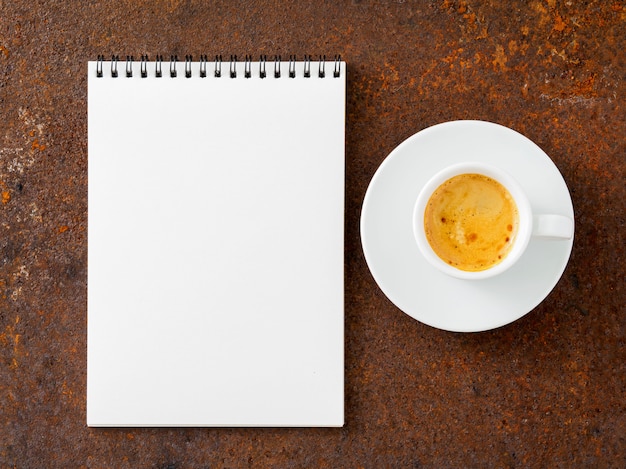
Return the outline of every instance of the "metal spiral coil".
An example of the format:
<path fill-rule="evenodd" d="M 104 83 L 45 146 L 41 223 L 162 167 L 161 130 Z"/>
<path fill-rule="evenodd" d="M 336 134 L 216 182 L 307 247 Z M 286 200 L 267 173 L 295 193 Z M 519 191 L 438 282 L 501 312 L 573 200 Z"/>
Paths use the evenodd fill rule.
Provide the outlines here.
<path fill-rule="evenodd" d="M 302 70 L 297 67 L 297 56 L 292 54 L 289 58 L 287 68 L 289 78 L 295 78 L 299 72 L 305 78 L 312 78 L 312 55 L 304 55 Z M 185 55 L 184 74 L 185 78 L 191 78 L 195 72 L 201 78 L 207 78 L 208 55 L 200 55 L 199 62 L 199 72 L 195 69 L 192 55 Z M 245 55 L 243 75 L 244 78 L 253 78 L 253 62 L 252 55 Z M 237 79 L 238 73 L 237 55 L 231 55 L 228 66 L 228 77 Z M 267 55 L 263 54 L 259 58 L 258 78 L 267 78 Z M 276 80 L 282 77 L 282 62 L 281 55 L 275 55 L 273 76 Z M 118 69 L 119 55 L 112 55 L 110 62 L 110 77 L 115 78 L 119 77 Z M 171 55 L 169 63 L 169 75 L 172 79 L 178 76 L 177 65 L 178 55 Z M 341 55 L 335 55 L 332 67 L 332 77 L 337 78 L 341 76 Z M 126 78 L 133 78 L 133 65 L 134 59 L 132 55 L 127 55 L 124 68 Z M 326 55 L 321 55 L 318 60 L 318 68 L 317 77 L 326 78 Z M 148 78 L 148 55 L 141 55 L 140 70 L 140 78 Z M 162 70 L 163 55 L 156 55 L 154 60 L 155 66 L 155 78 L 163 78 Z M 222 77 L 222 55 L 216 55 L 214 62 L 214 77 L 218 78 Z M 104 55 L 98 55 L 96 63 L 96 76 L 101 79 L 104 75 Z"/>

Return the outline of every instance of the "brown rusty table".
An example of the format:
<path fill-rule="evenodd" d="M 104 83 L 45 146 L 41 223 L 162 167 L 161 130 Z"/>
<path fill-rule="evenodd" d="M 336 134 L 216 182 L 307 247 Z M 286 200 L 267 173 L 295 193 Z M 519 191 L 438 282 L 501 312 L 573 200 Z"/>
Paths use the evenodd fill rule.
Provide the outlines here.
<path fill-rule="evenodd" d="M 508 467 L 626 467 L 624 238 L 625 176 L 626 7 L 623 0 L 435 1 L 358 0 L 335 2 L 281 2 L 119 1 L 105 2 L 0 0 L 0 467 Z M 340 54 L 348 63 L 345 279 L 345 378 L 346 426 L 339 429 L 88 429 L 85 422 L 87 235 L 87 144 L 86 61 L 112 54 L 143 54 L 270 54 Z M 430 125 L 454 119 L 479 119 L 502 123 L 530 137 L 550 155 L 569 185 L 576 216 L 576 237 L 570 263 L 552 294 L 535 309 L 517 322 L 490 332 L 462 334 L 441 331 L 417 322 L 396 308 L 381 292 L 367 268 L 360 243 L 359 222 L 361 204 L 370 179 L 387 154 L 406 137 Z"/>

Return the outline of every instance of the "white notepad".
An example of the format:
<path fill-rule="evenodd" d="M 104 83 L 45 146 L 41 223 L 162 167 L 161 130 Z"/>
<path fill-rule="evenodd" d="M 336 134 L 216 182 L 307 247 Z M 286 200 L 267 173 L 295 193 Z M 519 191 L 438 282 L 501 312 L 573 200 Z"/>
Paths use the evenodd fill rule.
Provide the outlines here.
<path fill-rule="evenodd" d="M 87 425 L 92 426 L 342 426 L 344 416 L 344 342 L 343 285 L 345 62 L 256 62 L 113 62 L 100 60 L 88 63 L 88 174 L 89 180 Z"/>

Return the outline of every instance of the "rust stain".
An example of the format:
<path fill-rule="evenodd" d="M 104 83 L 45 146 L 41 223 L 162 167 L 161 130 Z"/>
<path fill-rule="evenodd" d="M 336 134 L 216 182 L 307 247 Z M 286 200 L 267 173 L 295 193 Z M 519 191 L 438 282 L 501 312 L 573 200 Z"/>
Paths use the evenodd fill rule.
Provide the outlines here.
<path fill-rule="evenodd" d="M 7 48 L 5 46 L 1 45 L 0 46 L 0 51 L 7 59 L 9 56 L 9 52 Z"/>
<path fill-rule="evenodd" d="M 68 398 L 70 400 L 72 399 L 73 395 L 73 391 L 69 387 L 66 382 L 65 380 L 62 384 L 62 388 L 61 390 L 62 394 Z"/>
<path fill-rule="evenodd" d="M 16 332 L 16 328 L 20 321 L 20 317 L 16 315 L 13 325 L 7 325 L 4 332 L 0 335 L 0 342 L 5 346 L 9 346 L 12 342 L 13 346 L 13 356 L 11 360 L 11 364 L 8 366 L 12 369 L 17 369 L 19 366 L 18 361 L 20 342 L 21 338 L 21 334 Z"/>
<path fill-rule="evenodd" d="M 467 35 L 472 37 L 477 40 L 488 38 L 488 33 L 484 15 L 480 14 L 480 12 L 476 13 L 470 5 L 465 1 L 461 1 L 456 9 L 448 2 L 444 2 L 443 7 L 450 12 L 456 12 L 464 20 L 459 25 L 462 31 Z"/>
<path fill-rule="evenodd" d="M 391 64 L 385 61 L 385 69 L 381 71 L 381 76 L 380 74 L 381 82 L 381 90 L 386 91 L 390 89 L 395 90 L 399 81 L 399 74 L 396 68 Z"/>
<path fill-rule="evenodd" d="M 540 14 L 539 21 L 539 25 L 541 26 L 549 22 L 550 16 L 547 8 L 543 6 L 540 2 L 536 2 L 532 4 L 532 8 L 538 13 Z"/>
<path fill-rule="evenodd" d="M 6 190 L 1 192 L 1 198 L 2 204 L 7 204 L 11 199 L 11 195 L 10 191 Z"/>
<path fill-rule="evenodd" d="M 499 68 L 503 71 L 509 70 L 506 64 L 508 60 L 503 45 L 496 45 L 496 49 L 492 63 L 494 66 L 494 68 Z"/>
<path fill-rule="evenodd" d="M 63 233 L 69 230 L 69 227 L 67 225 L 63 225 L 59 227 L 58 230 L 59 233 Z"/>
<path fill-rule="evenodd" d="M 442 61 L 443 61 L 450 65 L 450 69 L 454 67 L 454 62 L 456 62 L 460 54 L 464 53 L 464 48 L 458 48 L 458 49 L 452 52 L 447 56 L 442 59 Z"/>
<path fill-rule="evenodd" d="M 574 94 L 581 96 L 588 97 L 593 97 L 597 95 L 595 88 L 595 75 L 588 76 L 589 77 L 576 82 L 574 86 Z"/>
<path fill-rule="evenodd" d="M 39 142 L 39 139 L 35 139 L 32 144 L 32 150 L 36 150 L 41 151 L 45 150 L 46 146 L 46 145 Z"/>
<path fill-rule="evenodd" d="M 80 394 L 76 394 L 72 388 L 68 385 L 66 381 L 63 381 L 61 388 L 61 394 L 71 406 L 79 406 L 82 401 L 81 400 Z"/>
<path fill-rule="evenodd" d="M 553 29 L 558 32 L 562 32 L 566 29 L 567 25 L 565 21 L 563 19 L 559 14 L 556 14 L 554 20 L 554 24 Z"/>

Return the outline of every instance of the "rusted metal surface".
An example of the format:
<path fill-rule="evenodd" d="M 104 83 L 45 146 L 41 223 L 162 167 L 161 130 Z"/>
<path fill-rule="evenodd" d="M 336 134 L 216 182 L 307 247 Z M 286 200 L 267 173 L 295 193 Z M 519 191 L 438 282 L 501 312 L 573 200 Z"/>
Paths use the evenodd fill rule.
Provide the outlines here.
<path fill-rule="evenodd" d="M 0 467 L 625 467 L 626 461 L 624 275 L 625 144 L 626 8 L 623 1 L 427 1 L 357 0 L 341 2 L 201 2 L 187 1 L 37 2 L 0 0 Z M 85 424 L 87 235 L 87 107 L 86 60 L 109 54 L 253 54 L 341 54 L 348 64 L 346 214 L 346 426 L 341 429 L 88 429 Z M 365 264 L 358 231 L 361 203 L 371 177 L 386 155 L 406 137 L 434 123 L 466 118 L 496 121 L 529 136 L 552 157 L 570 188 L 576 215 L 576 238 L 570 264 L 552 294 L 525 318 L 498 330 L 475 334 L 452 334 L 421 325 L 394 307 L 379 290 Z"/>

